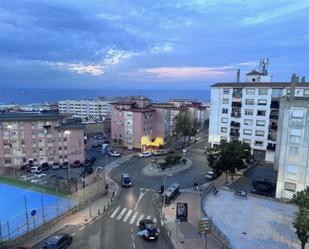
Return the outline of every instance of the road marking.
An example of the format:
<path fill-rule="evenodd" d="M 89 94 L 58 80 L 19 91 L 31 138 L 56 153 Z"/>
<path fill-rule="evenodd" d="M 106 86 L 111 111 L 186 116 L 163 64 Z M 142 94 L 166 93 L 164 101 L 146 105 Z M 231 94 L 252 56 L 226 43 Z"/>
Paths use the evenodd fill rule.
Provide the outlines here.
<path fill-rule="evenodd" d="M 134 223 L 134 221 L 138 214 L 138 212 L 135 212 L 131 219 L 129 223 L 132 224 Z"/>
<path fill-rule="evenodd" d="M 117 213 L 120 208 L 120 206 L 118 206 L 114 211 L 110 217 L 113 218 L 115 217 Z"/>
<path fill-rule="evenodd" d="M 85 227 L 84 225 L 83 227 L 79 228 L 79 231 L 83 230 Z"/>
<path fill-rule="evenodd" d="M 99 216 L 95 218 L 95 222 L 96 221 L 101 218 L 100 217 L 100 216 Z"/>
<path fill-rule="evenodd" d="M 73 237 L 77 234 L 75 232 L 70 235 Z"/>
<path fill-rule="evenodd" d="M 93 220 L 88 223 L 89 225 L 93 223 L 95 221 Z"/>
<path fill-rule="evenodd" d="M 139 225 L 139 221 L 143 219 L 145 215 L 143 214 L 142 213 L 136 223 L 137 227 Z"/>
<path fill-rule="evenodd" d="M 124 216 L 123 222 L 126 222 L 132 213 L 134 211 L 131 209 L 129 210 L 128 211 L 128 212 L 125 217 Z"/>
<path fill-rule="evenodd" d="M 146 220 L 147 219 L 151 219 L 151 216 L 147 216 Z"/>
<path fill-rule="evenodd" d="M 127 208 L 123 208 L 122 210 L 116 219 L 119 220 L 121 219 L 125 212 L 126 212 Z"/>

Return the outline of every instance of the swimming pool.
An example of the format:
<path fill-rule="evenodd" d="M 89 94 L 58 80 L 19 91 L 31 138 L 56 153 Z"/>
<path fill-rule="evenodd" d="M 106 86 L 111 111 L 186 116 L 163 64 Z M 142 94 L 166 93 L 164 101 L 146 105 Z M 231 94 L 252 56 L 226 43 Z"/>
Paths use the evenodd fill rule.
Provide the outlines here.
<path fill-rule="evenodd" d="M 28 231 L 32 230 L 36 227 L 46 222 L 63 213 L 75 205 L 75 202 L 64 198 L 43 193 L 36 192 L 28 189 L 24 189 L 13 186 L 0 183 L 0 240 L 6 241 L 17 237 Z"/>

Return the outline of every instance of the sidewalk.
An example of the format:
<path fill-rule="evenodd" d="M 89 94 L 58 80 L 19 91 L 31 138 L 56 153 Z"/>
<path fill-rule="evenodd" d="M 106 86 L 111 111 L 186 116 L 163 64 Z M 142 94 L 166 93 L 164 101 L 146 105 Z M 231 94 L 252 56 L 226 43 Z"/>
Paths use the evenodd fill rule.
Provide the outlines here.
<path fill-rule="evenodd" d="M 205 249 L 205 239 L 199 237 L 198 232 L 198 223 L 199 219 L 203 216 L 201 209 L 201 202 L 200 191 L 193 191 L 184 192 L 169 206 L 164 209 L 165 216 L 167 220 L 165 224 L 168 233 L 170 237 L 175 249 Z M 181 222 L 178 226 L 177 230 L 177 224 L 175 223 L 176 213 L 176 208 L 177 202 L 182 202 L 188 204 L 188 222 Z M 210 233 L 207 237 L 208 243 L 207 242 L 208 249 L 222 249 L 220 242 L 212 235 Z"/>

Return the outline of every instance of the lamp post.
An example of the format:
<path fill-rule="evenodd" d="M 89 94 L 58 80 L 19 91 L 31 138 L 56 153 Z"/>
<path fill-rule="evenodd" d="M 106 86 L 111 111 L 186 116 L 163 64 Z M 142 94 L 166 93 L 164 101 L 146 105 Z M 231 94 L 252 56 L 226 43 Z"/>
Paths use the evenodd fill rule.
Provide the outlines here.
<path fill-rule="evenodd" d="M 165 189 L 166 181 L 167 177 L 172 176 L 172 174 L 165 174 L 167 175 L 163 175 L 163 185 L 164 189 L 163 196 L 163 201 L 161 209 L 161 221 L 163 222 L 165 218 L 164 211 L 166 194 L 165 196 Z"/>
<path fill-rule="evenodd" d="M 68 182 L 68 190 L 69 194 L 71 193 L 70 188 L 70 169 L 71 171 L 70 166 L 69 153 L 69 149 L 70 133 L 72 133 L 68 130 L 65 130 L 64 133 L 67 138 L 67 150 L 68 166 L 67 178 Z"/>

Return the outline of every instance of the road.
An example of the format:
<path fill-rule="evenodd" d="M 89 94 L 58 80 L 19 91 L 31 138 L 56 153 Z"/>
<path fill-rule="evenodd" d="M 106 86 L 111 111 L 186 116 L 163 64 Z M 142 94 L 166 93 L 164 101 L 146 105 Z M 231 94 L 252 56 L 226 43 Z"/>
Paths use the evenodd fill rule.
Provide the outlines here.
<path fill-rule="evenodd" d="M 120 184 L 121 173 L 129 173 L 132 178 L 133 186 L 129 188 L 122 188 L 117 201 L 110 207 L 106 213 L 85 227 L 69 226 L 58 232 L 63 232 L 73 234 L 73 242 L 70 248 L 97 249 L 107 248 L 110 249 L 116 249 L 120 248 L 131 249 L 155 248 L 166 249 L 173 248 L 167 234 L 160 223 L 160 213 L 162 202 L 162 197 L 158 195 L 158 191 L 163 180 L 161 176 L 152 177 L 141 175 L 141 171 L 153 158 L 142 158 L 133 157 L 133 158 L 116 168 L 111 173 L 111 177 Z M 166 183 L 167 187 L 175 182 L 179 183 L 181 188 L 192 187 L 194 182 L 201 184 L 205 182 L 205 175 L 208 170 L 205 164 L 205 154 L 200 154 L 188 149 L 187 157 L 191 159 L 193 163 L 191 168 L 167 178 Z M 157 241 L 146 241 L 136 235 L 138 231 L 138 221 L 142 218 L 150 218 L 157 222 L 160 230 L 160 234 Z M 39 248 L 40 244 L 33 248 Z"/>

